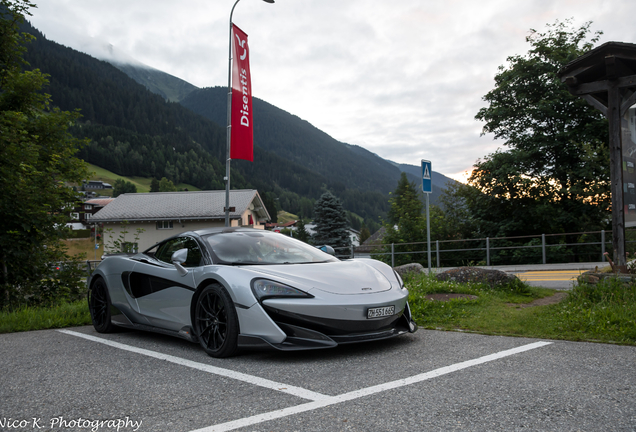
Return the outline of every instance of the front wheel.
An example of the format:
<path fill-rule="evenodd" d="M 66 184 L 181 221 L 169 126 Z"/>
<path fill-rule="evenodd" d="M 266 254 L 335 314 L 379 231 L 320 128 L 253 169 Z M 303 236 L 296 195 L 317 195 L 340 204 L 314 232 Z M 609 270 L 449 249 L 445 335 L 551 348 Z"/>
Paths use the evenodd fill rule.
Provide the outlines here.
<path fill-rule="evenodd" d="M 112 333 L 116 328 L 111 321 L 111 302 L 106 284 L 103 279 L 99 278 L 91 285 L 88 294 L 88 305 L 93 325 L 97 332 L 102 333 Z"/>
<path fill-rule="evenodd" d="M 219 358 L 232 356 L 236 353 L 239 333 L 238 317 L 231 298 L 229 294 L 223 286 L 215 283 L 205 287 L 198 298 L 195 310 L 195 330 L 201 345 L 208 355 Z"/>

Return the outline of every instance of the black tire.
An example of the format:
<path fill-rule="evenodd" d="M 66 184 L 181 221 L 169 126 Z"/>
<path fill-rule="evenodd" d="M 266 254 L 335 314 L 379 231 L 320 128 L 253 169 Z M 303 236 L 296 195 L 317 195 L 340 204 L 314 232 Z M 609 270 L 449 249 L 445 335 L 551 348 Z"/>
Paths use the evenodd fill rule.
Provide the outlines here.
<path fill-rule="evenodd" d="M 211 284 L 203 289 L 197 300 L 194 317 L 194 325 L 197 336 L 201 345 L 208 355 L 218 358 L 233 356 L 237 351 L 237 345 L 239 329 L 237 313 L 230 296 L 224 287 L 219 284 Z"/>
<path fill-rule="evenodd" d="M 98 277 L 91 286 L 88 293 L 88 304 L 91 317 L 92 323 L 96 331 L 100 333 L 110 333 L 116 331 L 116 326 L 111 323 L 111 301 L 105 281 Z"/>

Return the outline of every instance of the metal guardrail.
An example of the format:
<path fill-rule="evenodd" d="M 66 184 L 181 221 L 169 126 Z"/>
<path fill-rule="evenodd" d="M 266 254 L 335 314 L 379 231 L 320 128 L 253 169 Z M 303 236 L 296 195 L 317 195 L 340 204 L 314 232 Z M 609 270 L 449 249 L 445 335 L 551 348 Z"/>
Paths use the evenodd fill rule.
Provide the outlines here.
<path fill-rule="evenodd" d="M 476 261 L 490 267 L 493 256 L 502 251 L 529 250 L 541 250 L 539 259 L 527 264 L 547 264 L 550 260 L 550 248 L 565 248 L 569 250 L 569 255 L 578 255 L 572 251 L 576 248 L 589 247 L 587 251 L 578 254 L 588 256 L 596 255 L 597 257 L 588 261 L 606 262 L 605 253 L 607 249 L 611 250 L 611 238 L 609 243 L 607 237 L 608 232 L 602 230 L 586 232 L 547 234 L 508 237 L 489 237 L 472 239 L 438 240 L 432 242 L 431 253 L 437 267 L 441 267 L 444 254 L 475 253 L 469 261 Z M 366 246 L 334 247 L 336 258 L 347 259 L 362 255 L 375 257 L 384 256 L 391 256 L 391 265 L 395 266 L 396 256 L 407 254 L 424 256 L 420 262 L 426 262 L 428 253 L 426 241 L 406 243 L 378 244 L 371 250 Z M 629 245 L 634 245 L 634 252 L 636 252 L 636 229 L 626 230 L 626 234 L 634 239 L 625 242 Z M 101 260 L 86 260 L 88 278 Z M 422 250 L 399 251 L 400 247 L 422 245 Z M 597 236 L 599 241 L 578 241 L 591 236 Z M 568 238 L 577 238 L 577 242 L 565 242 L 561 240 Z M 502 243 L 526 243 L 524 244 L 514 244 L 496 245 Z M 477 247 L 465 247 L 468 245 L 477 243 Z M 550 242 L 549 239 L 557 239 L 559 242 Z M 501 256 L 496 257 L 501 262 Z M 456 245 L 460 247 L 451 247 Z"/>
<path fill-rule="evenodd" d="M 501 251 L 540 250 L 540 254 L 528 255 L 529 261 L 537 255 L 535 262 L 527 262 L 534 264 L 546 264 L 554 260 L 555 248 L 561 248 L 567 251 L 567 256 L 578 256 L 594 257 L 591 261 L 606 262 L 605 251 L 611 249 L 611 232 L 597 231 L 569 233 L 546 234 L 522 236 L 448 240 L 438 240 L 431 243 L 431 253 L 435 261 L 436 267 L 440 267 L 445 254 L 473 253 L 471 261 L 477 261 L 483 265 L 491 266 L 494 255 L 501 265 Z M 375 257 L 382 256 L 390 256 L 393 267 L 397 256 L 407 254 L 423 256 L 421 261 L 426 263 L 428 251 L 426 242 L 380 244 L 370 251 L 368 246 L 345 248 L 335 248 L 337 258 L 351 258 L 362 255 Z M 636 230 L 630 230 L 629 235 L 634 239 L 626 241 L 627 244 L 636 246 Z M 422 249 L 404 251 L 400 251 L 400 247 L 422 245 Z M 563 240 L 576 238 L 576 242 L 568 242 Z M 590 241 L 590 237 L 596 237 L 598 241 Z M 588 249 L 580 253 L 582 247 Z M 516 254 L 517 260 L 522 255 Z M 476 247 L 469 247 L 476 243 Z"/>

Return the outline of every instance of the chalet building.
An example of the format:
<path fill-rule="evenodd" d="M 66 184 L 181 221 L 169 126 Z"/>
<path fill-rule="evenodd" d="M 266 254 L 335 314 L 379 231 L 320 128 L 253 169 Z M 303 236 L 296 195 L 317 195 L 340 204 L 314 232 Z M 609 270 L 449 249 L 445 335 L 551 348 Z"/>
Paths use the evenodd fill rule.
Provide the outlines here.
<path fill-rule="evenodd" d="M 85 229 L 86 225 L 90 224 L 91 217 L 115 199 L 111 198 L 96 198 L 87 200 L 76 205 L 70 213 L 71 225 L 73 229 Z"/>
<path fill-rule="evenodd" d="M 223 227 L 225 223 L 225 190 L 213 191 L 137 193 L 121 194 L 114 201 L 90 218 L 90 223 L 104 225 L 104 240 L 108 245 L 109 237 L 119 240 L 126 230 L 124 242 L 133 242 L 138 229 L 144 230 L 139 234 L 135 250 L 143 251 L 164 239 L 183 232 L 214 227 Z M 230 225 L 264 229 L 265 223 L 270 217 L 257 190 L 231 190 L 230 195 Z M 107 232 L 110 227 L 113 232 Z"/>
<path fill-rule="evenodd" d="M 113 189 L 112 185 L 109 184 L 102 181 L 88 180 L 90 181 L 84 182 L 83 183 L 83 189 L 88 191 L 91 190 Z"/>

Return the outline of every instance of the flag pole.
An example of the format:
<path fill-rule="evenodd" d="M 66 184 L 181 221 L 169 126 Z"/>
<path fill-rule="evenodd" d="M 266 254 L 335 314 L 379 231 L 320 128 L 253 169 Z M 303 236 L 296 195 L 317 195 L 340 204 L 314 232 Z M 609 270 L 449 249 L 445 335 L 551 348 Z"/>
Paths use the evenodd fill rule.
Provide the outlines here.
<path fill-rule="evenodd" d="M 231 118 L 232 96 L 231 78 L 232 72 L 232 20 L 234 9 L 240 0 L 236 0 L 231 10 L 229 21 L 229 33 L 228 78 L 227 114 L 226 143 L 226 174 L 224 179 L 226 183 L 225 198 L 225 205 L 224 209 L 225 217 L 225 228 L 230 226 L 229 216 L 230 210 L 230 172 L 231 156 L 230 158 L 231 150 Z"/>
<path fill-rule="evenodd" d="M 233 13 L 236 6 L 240 0 L 236 0 L 231 10 L 229 21 L 229 38 L 228 73 L 228 88 L 227 111 L 226 147 L 226 174 L 224 179 L 226 183 L 225 200 L 225 206 L 224 210 L 225 216 L 225 227 L 230 227 L 230 220 L 229 216 L 230 212 L 230 176 L 231 154 L 231 121 L 232 115 L 231 111 L 232 107 L 232 84 L 231 80 L 232 76 L 232 32 L 233 28 L 232 21 Z M 274 3 L 274 0 L 262 0 L 267 3 Z"/>

